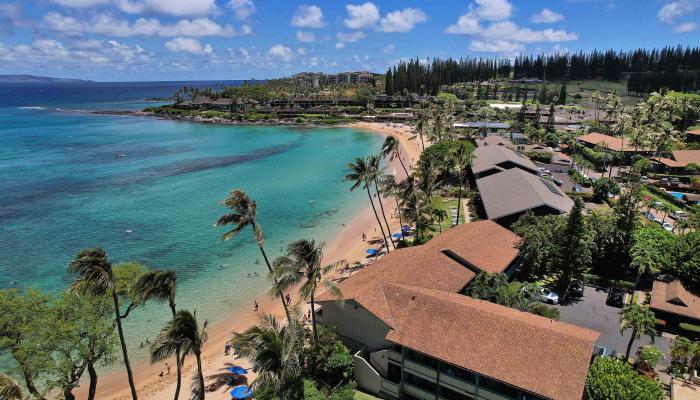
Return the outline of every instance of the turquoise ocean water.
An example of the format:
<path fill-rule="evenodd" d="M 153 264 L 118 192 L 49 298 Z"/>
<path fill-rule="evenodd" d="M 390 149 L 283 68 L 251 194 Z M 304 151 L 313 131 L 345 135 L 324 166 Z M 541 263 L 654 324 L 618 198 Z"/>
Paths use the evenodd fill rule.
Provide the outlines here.
<path fill-rule="evenodd" d="M 218 240 L 222 231 L 211 226 L 218 216 L 227 210 L 217 203 L 233 188 L 245 189 L 258 203 L 258 216 L 266 234 L 267 248 L 272 257 L 280 255 L 287 242 L 304 236 L 330 242 L 344 222 L 366 205 L 363 193 L 349 193 L 349 183 L 342 182 L 346 161 L 378 151 L 382 139 L 366 132 L 347 129 L 301 129 L 273 127 L 216 126 L 136 117 L 95 115 L 70 110 L 113 109 L 138 109 L 148 104 L 144 98 L 167 96 L 177 84 L 109 84 L 93 88 L 67 86 L 62 88 L 18 85 L 0 88 L 0 261 L 0 288 L 35 287 L 55 292 L 65 289 L 71 279 L 65 268 L 79 249 L 96 245 L 104 246 L 113 262 L 136 260 L 151 267 L 176 269 L 178 276 L 178 306 L 197 310 L 198 315 L 215 323 L 237 307 L 250 307 L 251 297 L 266 289 L 265 269 L 249 230 L 238 239 L 225 242 Z M 125 331 L 133 347 L 147 337 L 153 338 L 168 316 L 161 306 L 149 305 L 129 317 Z M 260 278 L 248 278 L 248 273 L 259 272 Z"/>

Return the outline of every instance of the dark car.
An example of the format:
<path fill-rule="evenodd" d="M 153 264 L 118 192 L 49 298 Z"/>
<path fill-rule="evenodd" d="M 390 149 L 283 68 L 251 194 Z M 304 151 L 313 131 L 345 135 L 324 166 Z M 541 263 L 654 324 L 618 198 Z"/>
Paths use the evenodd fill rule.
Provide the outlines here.
<path fill-rule="evenodd" d="M 606 300 L 606 304 L 612 306 L 621 308 L 624 306 L 625 290 L 621 288 L 617 287 L 611 287 L 608 292 L 608 295 Z"/>
<path fill-rule="evenodd" d="M 580 280 L 574 280 L 571 285 L 569 289 L 569 292 L 571 296 L 576 297 L 583 297 L 584 293 L 584 285 L 582 281 Z"/>

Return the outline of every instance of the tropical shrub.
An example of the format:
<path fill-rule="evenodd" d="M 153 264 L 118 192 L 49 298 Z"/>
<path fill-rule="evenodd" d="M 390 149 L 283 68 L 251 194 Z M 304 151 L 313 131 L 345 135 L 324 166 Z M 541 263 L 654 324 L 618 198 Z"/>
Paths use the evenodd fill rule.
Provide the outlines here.
<path fill-rule="evenodd" d="M 608 194 L 616 195 L 620 193 L 620 187 L 618 183 L 614 180 L 606 177 L 603 177 L 595 182 L 593 186 L 595 197 L 598 201 L 603 201 L 608 198 Z"/>
<path fill-rule="evenodd" d="M 597 357 L 589 369 L 585 387 L 584 398 L 588 400 L 626 400 L 630 399 L 641 400 L 660 400 L 664 399 L 664 392 L 660 383 L 639 374 L 627 363 L 615 358 L 607 357 Z"/>
<path fill-rule="evenodd" d="M 664 354 L 657 348 L 653 346 L 649 345 L 640 348 L 638 352 L 637 365 L 641 370 L 648 371 L 653 371 L 659 361 L 665 358 Z"/>
<path fill-rule="evenodd" d="M 531 152 L 526 152 L 525 155 L 529 158 L 534 161 L 545 163 L 550 163 L 552 159 L 553 154 L 549 152 L 548 152 L 529 151 Z"/>

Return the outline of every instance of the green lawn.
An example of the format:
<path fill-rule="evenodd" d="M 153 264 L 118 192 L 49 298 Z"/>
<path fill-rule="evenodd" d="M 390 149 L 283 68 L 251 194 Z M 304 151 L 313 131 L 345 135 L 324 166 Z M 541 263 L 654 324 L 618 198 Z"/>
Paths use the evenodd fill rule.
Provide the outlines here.
<path fill-rule="evenodd" d="M 380 400 L 380 398 L 374 396 L 358 391 L 356 391 L 354 396 L 354 400 Z"/>
<path fill-rule="evenodd" d="M 648 195 L 652 197 L 654 201 L 658 201 L 661 202 L 669 207 L 670 207 L 671 211 L 676 211 L 682 209 L 673 203 L 651 192 L 647 189 L 646 188 L 642 188 L 641 192 L 642 196 L 643 197 Z M 646 211 L 646 207 L 642 206 L 643 210 Z"/>
<path fill-rule="evenodd" d="M 431 202 L 433 207 L 445 210 L 447 214 L 447 218 L 441 223 L 443 230 L 452 227 L 450 207 L 457 207 L 457 203 L 458 203 L 456 198 L 449 198 L 448 202 L 444 202 L 442 197 L 437 196 L 432 198 Z M 460 213 L 459 218 L 460 224 L 465 222 L 463 210 L 462 208 L 459 212 Z M 439 225 L 435 224 L 432 228 L 436 233 L 440 231 Z"/>

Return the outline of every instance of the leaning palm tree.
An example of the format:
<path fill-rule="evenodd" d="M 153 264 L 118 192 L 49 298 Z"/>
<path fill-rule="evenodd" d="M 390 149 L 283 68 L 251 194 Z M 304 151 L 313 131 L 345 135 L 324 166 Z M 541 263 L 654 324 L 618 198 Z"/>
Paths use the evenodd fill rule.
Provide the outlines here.
<path fill-rule="evenodd" d="M 424 137 L 429 135 L 430 125 L 429 118 L 426 112 L 420 112 L 414 129 L 415 132 L 419 137 L 421 141 L 422 150 L 425 150 Z"/>
<path fill-rule="evenodd" d="M 117 284 L 111 263 L 107 257 L 106 252 L 100 247 L 83 249 L 70 264 L 68 269 L 72 273 L 76 273 L 80 276 L 72 283 L 70 290 L 80 292 L 85 291 L 100 296 L 106 295 L 112 297 L 114 305 L 115 319 L 122 351 L 123 359 L 133 400 L 137 400 L 137 394 L 123 331 L 121 320 L 127 316 L 128 312 L 124 315 L 121 314 L 119 298 L 117 290 Z"/>
<path fill-rule="evenodd" d="M 134 289 L 140 304 L 144 304 L 151 299 L 158 302 L 168 302 L 173 318 L 176 316 L 176 308 L 175 299 L 177 288 L 177 278 L 175 270 L 155 270 L 144 273 L 137 281 Z M 177 379 L 174 400 L 178 399 L 181 387 L 181 381 L 182 367 L 179 349 L 176 349 L 174 354 L 176 359 Z"/>
<path fill-rule="evenodd" d="M 200 328 L 196 318 L 196 311 L 194 314 L 186 310 L 178 310 L 172 320 L 165 325 L 154 341 L 150 348 L 151 362 L 157 362 L 163 360 L 176 354 L 180 354 L 181 362 L 183 361 L 185 356 L 189 354 L 194 354 L 197 361 L 198 400 L 205 399 L 204 379 L 202 370 L 201 355 L 202 348 L 207 339 L 207 322 Z"/>
<path fill-rule="evenodd" d="M 345 259 L 325 266 L 321 266 L 324 244 L 317 245 L 314 240 L 301 239 L 291 242 L 288 246 L 286 255 L 278 257 L 273 263 L 274 267 L 272 275 L 273 287 L 271 291 L 275 293 L 281 293 L 301 283 L 299 290 L 300 300 L 310 302 L 312 328 L 314 340 L 318 344 L 318 337 L 315 313 L 315 295 L 319 284 L 323 285 L 335 298 L 342 299 L 342 293 L 333 281 L 326 278 L 327 273 L 346 263 Z"/>
<path fill-rule="evenodd" d="M 300 378 L 302 371 L 300 352 L 300 345 L 303 341 L 304 332 L 295 320 L 290 324 L 283 326 L 271 315 L 267 314 L 261 317 L 258 324 L 241 333 L 234 333 L 232 341 L 234 349 L 243 357 L 247 358 L 258 373 L 257 377 L 253 382 L 253 388 L 272 388 L 281 400 L 285 400 L 289 388 Z"/>
<path fill-rule="evenodd" d="M 379 188 L 379 179 L 383 174 L 381 170 L 380 164 L 381 160 L 378 156 L 372 155 L 367 158 L 367 163 L 369 167 L 369 175 L 371 179 L 374 184 L 378 202 L 380 206 L 381 213 L 389 235 L 391 234 L 391 230 L 390 226 L 386 217 L 386 213 L 383 206 L 382 193 Z M 391 242 L 394 249 L 396 248 L 394 243 L 392 240 Z"/>
<path fill-rule="evenodd" d="M 215 227 L 234 225 L 232 229 L 222 235 L 221 239 L 225 241 L 230 239 L 236 236 L 247 227 L 251 227 L 256 241 L 268 269 L 269 273 L 272 273 L 272 267 L 264 249 L 264 236 L 262 228 L 257 221 L 256 202 L 248 197 L 248 196 L 243 190 L 233 190 L 226 199 L 222 200 L 223 205 L 232 211 L 232 213 L 225 214 L 219 217 L 214 226 Z M 291 321 L 291 316 L 287 305 L 283 297 L 281 299 L 288 321 Z"/>
<path fill-rule="evenodd" d="M 633 343 L 635 340 L 640 338 L 643 334 L 648 336 L 653 344 L 657 333 L 655 328 L 656 320 L 654 312 L 650 310 L 648 306 L 642 306 L 636 303 L 633 303 L 623 309 L 620 313 L 620 334 L 622 335 L 628 329 L 632 330 L 630 340 L 627 347 L 625 360 L 629 359 Z"/>
<path fill-rule="evenodd" d="M 389 252 L 389 248 L 386 236 L 374 203 L 370 189 L 370 185 L 373 179 L 373 172 L 371 167 L 365 158 L 360 157 L 356 158 L 354 163 L 348 163 L 347 165 L 351 172 L 345 176 L 344 180 L 354 182 L 350 189 L 352 192 L 362 186 L 366 190 L 376 219 L 380 229 L 387 252 Z"/>
<path fill-rule="evenodd" d="M 384 158 L 389 157 L 389 160 L 392 161 L 398 159 L 407 177 L 409 174 L 409 172 L 405 166 L 400 153 L 400 142 L 393 136 L 388 136 L 383 143 L 380 154 Z"/>
<path fill-rule="evenodd" d="M 399 203 L 399 197 L 401 193 L 401 186 L 397 183 L 394 175 L 385 174 L 381 177 L 379 182 L 381 191 L 386 194 L 394 197 L 396 204 L 396 214 L 398 218 L 401 229 L 401 236 L 404 240 L 404 233 L 401 207 Z"/>
<path fill-rule="evenodd" d="M 4 374 L 0 374 L 0 399 L 5 400 L 21 400 L 24 398 L 22 389 L 18 382 L 17 382 L 12 378 L 8 375 Z"/>

